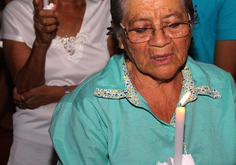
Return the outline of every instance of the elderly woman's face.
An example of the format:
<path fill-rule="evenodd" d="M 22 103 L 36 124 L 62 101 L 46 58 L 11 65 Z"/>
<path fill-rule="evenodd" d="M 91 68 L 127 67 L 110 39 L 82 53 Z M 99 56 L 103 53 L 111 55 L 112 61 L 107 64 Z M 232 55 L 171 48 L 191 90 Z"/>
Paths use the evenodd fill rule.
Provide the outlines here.
<path fill-rule="evenodd" d="M 151 76 L 157 79 L 163 80 L 167 80 L 172 78 L 178 72 L 180 67 L 185 63 L 187 56 L 188 49 L 191 41 L 191 32 L 186 36 L 179 38 L 172 39 L 164 34 L 162 30 L 156 30 L 154 35 L 149 41 L 140 43 L 131 43 L 129 39 L 126 39 L 127 44 L 130 52 L 134 60 L 139 71 L 143 73 Z M 167 24 L 182 21 L 188 21 L 188 15 L 186 11 L 179 0 L 126 0 L 125 4 L 127 12 L 124 17 L 122 23 L 126 29 L 137 27 L 145 27 L 160 28 Z M 124 48 L 122 43 L 119 47 Z"/>

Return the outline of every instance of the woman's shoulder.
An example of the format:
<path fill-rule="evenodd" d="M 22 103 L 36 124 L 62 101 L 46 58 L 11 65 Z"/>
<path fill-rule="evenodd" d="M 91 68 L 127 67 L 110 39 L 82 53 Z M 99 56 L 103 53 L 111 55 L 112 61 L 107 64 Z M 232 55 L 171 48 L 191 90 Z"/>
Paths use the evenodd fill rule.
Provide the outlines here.
<path fill-rule="evenodd" d="M 9 2 L 5 8 L 4 8 L 2 20 L 1 34 L 1 38 L 6 39 L 8 39 L 16 41 L 23 42 L 27 43 L 28 46 L 32 45 L 33 40 L 35 35 L 33 25 L 33 6 L 32 1 L 28 0 L 14 0 L 10 2 Z"/>
<path fill-rule="evenodd" d="M 100 72 L 98 73 L 97 73 L 85 80 L 81 83 L 72 91 L 68 94 L 64 95 L 64 96 L 60 101 L 59 103 L 62 104 L 68 104 L 68 103 L 74 106 L 75 107 L 81 106 L 85 104 L 88 100 L 95 102 L 94 92 L 96 87 L 96 84 L 98 80 L 99 76 L 101 72 Z"/>
<path fill-rule="evenodd" d="M 188 58 L 188 60 L 187 64 L 191 73 L 192 77 L 193 77 L 194 81 L 198 83 L 198 85 L 202 85 L 205 83 L 216 86 L 221 86 L 224 84 L 229 84 L 227 83 L 232 82 L 233 79 L 231 74 L 220 68 L 215 65 L 201 62 L 193 60 L 192 58 Z"/>
<path fill-rule="evenodd" d="M 3 14 L 3 16 L 8 18 L 11 19 L 9 18 L 16 20 L 19 18 L 19 19 L 28 17 L 32 18 L 33 16 L 33 6 L 32 1 L 26 0 L 14 0 L 10 2 L 9 2 L 4 9 Z"/>
<path fill-rule="evenodd" d="M 111 89 L 115 89 L 119 83 L 122 78 L 120 78 L 119 74 L 121 74 L 122 64 L 123 57 L 120 55 L 114 55 L 109 61 L 106 67 L 97 73 L 96 73 L 85 80 L 76 87 L 70 94 L 65 96 L 62 100 L 66 102 L 73 102 L 77 104 L 79 102 L 87 100 L 92 100 L 97 99 L 94 97 L 94 93 L 96 89 L 101 89 L 99 88 L 106 89 L 104 88 L 108 87 Z"/>
<path fill-rule="evenodd" d="M 33 2 L 30 0 L 12 0 L 14 1 L 10 1 L 6 6 L 4 9 L 5 10 L 19 11 L 24 12 L 25 10 L 29 10 L 29 9 L 33 10 Z"/>
<path fill-rule="evenodd" d="M 194 60 L 190 57 L 188 57 L 188 61 L 187 63 L 190 67 L 195 68 L 191 70 L 194 72 L 204 73 L 206 74 L 219 73 L 219 72 L 224 74 L 227 73 L 229 73 L 225 71 L 217 66 L 213 64 L 206 63 Z"/>

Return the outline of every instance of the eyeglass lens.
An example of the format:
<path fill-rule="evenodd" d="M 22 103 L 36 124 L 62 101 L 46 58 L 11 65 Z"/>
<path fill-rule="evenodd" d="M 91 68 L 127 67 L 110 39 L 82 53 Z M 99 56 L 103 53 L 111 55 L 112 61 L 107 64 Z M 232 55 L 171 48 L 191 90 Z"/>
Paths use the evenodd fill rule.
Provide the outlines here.
<path fill-rule="evenodd" d="M 174 38 L 178 38 L 183 37 L 188 35 L 189 31 L 189 23 L 174 23 L 172 24 L 171 24 L 162 28 L 148 28 L 144 27 L 138 28 L 133 28 L 129 30 L 128 31 L 128 36 L 130 41 L 134 43 L 143 42 L 150 40 L 151 38 L 155 36 L 155 31 L 158 30 L 162 30 L 164 35 L 167 37 Z"/>

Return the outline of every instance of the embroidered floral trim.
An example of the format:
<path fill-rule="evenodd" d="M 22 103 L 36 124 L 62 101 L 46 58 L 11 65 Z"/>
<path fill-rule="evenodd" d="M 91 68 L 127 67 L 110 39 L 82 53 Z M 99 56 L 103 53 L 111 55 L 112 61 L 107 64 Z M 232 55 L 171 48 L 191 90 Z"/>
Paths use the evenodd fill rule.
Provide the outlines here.
<path fill-rule="evenodd" d="M 129 73 L 127 67 L 125 60 L 123 62 L 124 79 L 124 80 L 127 91 L 129 91 L 127 96 L 128 100 L 137 106 L 139 106 L 139 104 L 138 91 L 136 90 L 131 82 Z"/>
<path fill-rule="evenodd" d="M 90 43 L 89 36 L 89 35 L 82 33 L 77 33 L 76 37 L 70 37 L 68 38 L 56 36 L 56 38 L 52 40 L 52 42 L 51 47 L 55 49 L 59 49 L 67 58 L 72 59 L 81 58 L 83 54 L 82 54 L 81 50 L 83 49 L 83 45 L 86 43 Z"/>
<path fill-rule="evenodd" d="M 137 106 L 139 106 L 139 103 L 138 92 L 134 87 L 131 82 L 130 77 L 129 79 L 129 74 L 125 60 L 123 62 L 123 68 L 124 76 L 123 76 L 126 89 L 122 90 L 103 89 L 97 88 L 95 89 L 94 94 L 96 96 L 107 98 L 114 98 L 119 99 L 117 98 L 122 98 L 126 97 L 130 102 Z M 221 98 L 221 96 L 220 94 L 217 90 L 213 89 L 209 88 L 211 87 L 205 86 L 195 87 L 194 84 L 190 71 L 187 65 L 186 65 L 184 69 L 182 71 L 184 81 L 183 82 L 183 89 L 184 93 L 191 91 L 191 96 L 186 102 L 184 105 L 186 105 L 188 103 L 197 99 L 198 95 L 207 95 L 214 98 Z M 175 126 L 175 114 L 174 114 L 170 124 L 173 126 Z"/>
<path fill-rule="evenodd" d="M 126 89 L 122 90 L 103 89 L 97 88 L 95 89 L 94 94 L 95 96 L 107 98 L 113 98 L 117 99 L 126 97 L 130 102 L 137 106 L 139 106 L 138 92 L 134 87 L 131 82 L 129 76 L 129 74 L 125 60 L 123 62 L 123 66 L 124 76 L 123 76 Z"/>
<path fill-rule="evenodd" d="M 210 87 L 206 86 L 195 87 L 192 77 L 191 73 L 190 72 L 189 67 L 186 65 L 184 69 L 182 70 L 183 78 L 184 78 L 183 85 L 183 90 L 186 94 L 189 90 L 191 93 L 191 97 L 186 101 L 184 105 L 197 99 L 198 95 L 205 95 L 209 96 L 213 98 L 221 98 L 221 96 L 219 92 L 215 89 L 211 89 Z"/>
<path fill-rule="evenodd" d="M 127 96 L 127 94 L 126 90 L 120 90 L 104 89 L 96 88 L 94 92 L 94 95 L 99 97 L 110 98 L 118 99 L 119 98 L 123 98 Z"/>

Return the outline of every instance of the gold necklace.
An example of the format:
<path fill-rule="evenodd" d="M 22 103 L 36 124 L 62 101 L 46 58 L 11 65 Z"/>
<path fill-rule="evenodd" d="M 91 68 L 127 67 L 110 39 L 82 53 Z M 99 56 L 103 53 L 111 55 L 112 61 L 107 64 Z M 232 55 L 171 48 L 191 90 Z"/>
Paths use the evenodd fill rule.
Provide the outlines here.
<path fill-rule="evenodd" d="M 76 37 L 69 37 L 70 33 L 72 32 L 79 20 L 81 12 L 82 12 L 82 8 L 83 4 L 81 4 L 79 11 L 80 9 L 80 11 L 78 15 L 78 17 L 74 24 L 70 30 L 68 34 L 65 31 L 62 27 L 62 26 L 58 20 L 62 33 L 63 32 L 65 36 L 66 37 L 62 37 L 61 42 L 63 45 L 64 43 L 64 47 L 71 57 L 72 56 L 73 56 L 75 52 L 75 43 Z"/>

